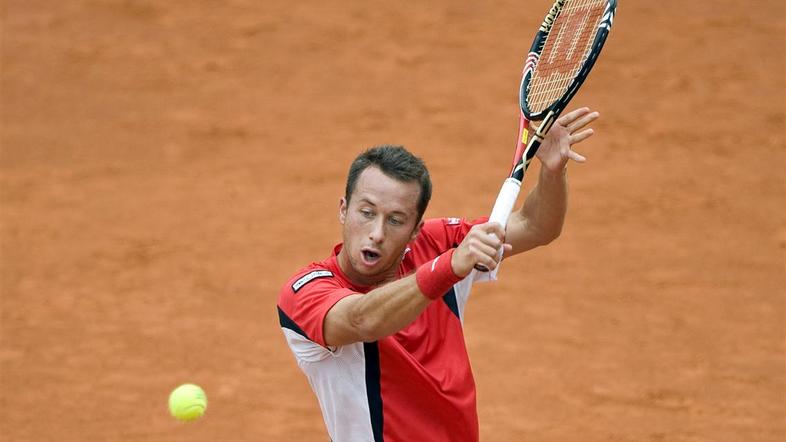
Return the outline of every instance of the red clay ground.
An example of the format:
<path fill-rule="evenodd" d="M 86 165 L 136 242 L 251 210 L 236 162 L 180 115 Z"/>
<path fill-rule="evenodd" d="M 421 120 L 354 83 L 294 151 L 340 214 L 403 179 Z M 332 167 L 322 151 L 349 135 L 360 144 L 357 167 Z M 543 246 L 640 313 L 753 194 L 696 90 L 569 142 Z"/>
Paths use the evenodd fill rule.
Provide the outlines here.
<path fill-rule="evenodd" d="M 2 7 L 2 155 L 1 159 L 2 285 L 0 432 L 3 441 L 195 441 L 327 440 L 315 399 L 282 339 L 274 308 L 278 288 L 297 267 L 326 255 L 339 237 L 336 213 L 347 163 L 364 147 L 383 142 L 403 143 L 425 158 L 436 182 L 430 216 L 486 215 L 507 169 L 516 125 L 516 91 L 522 57 L 549 2 L 479 2 L 253 1 L 7 0 Z M 477 380 L 483 441 L 784 441 L 785 385 L 784 319 L 786 230 L 784 166 L 784 3 L 760 1 L 752 11 L 741 1 L 623 1 L 605 53 L 574 105 L 590 105 L 602 112 L 596 136 L 579 149 L 591 162 L 571 168 L 571 207 L 564 233 L 556 243 L 506 263 L 500 282 L 477 290 L 467 312 L 468 344 Z M 204 386 L 211 400 L 207 416 L 196 424 L 182 425 L 166 415 L 168 391 L 187 380 Z"/>

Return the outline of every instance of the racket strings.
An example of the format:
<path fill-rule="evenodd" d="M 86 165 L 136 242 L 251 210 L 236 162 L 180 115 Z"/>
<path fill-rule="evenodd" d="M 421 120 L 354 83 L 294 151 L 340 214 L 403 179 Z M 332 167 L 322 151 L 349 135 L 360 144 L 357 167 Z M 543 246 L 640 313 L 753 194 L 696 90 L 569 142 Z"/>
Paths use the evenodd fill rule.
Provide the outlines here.
<path fill-rule="evenodd" d="M 544 44 L 538 63 L 535 68 L 528 93 L 528 105 L 533 112 L 541 112 L 561 97 L 570 85 L 589 56 L 591 48 L 608 0 L 568 0 L 553 24 Z"/>

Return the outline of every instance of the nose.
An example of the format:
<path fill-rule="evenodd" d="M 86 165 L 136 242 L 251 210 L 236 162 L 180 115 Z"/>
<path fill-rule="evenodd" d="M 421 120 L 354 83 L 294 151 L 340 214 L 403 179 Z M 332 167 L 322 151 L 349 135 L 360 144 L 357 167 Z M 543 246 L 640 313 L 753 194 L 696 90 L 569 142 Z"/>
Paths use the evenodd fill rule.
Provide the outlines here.
<path fill-rule="evenodd" d="M 384 240 L 385 235 L 384 228 L 384 223 L 382 219 L 377 219 L 373 224 L 369 233 L 369 239 L 375 244 L 381 244 Z"/>

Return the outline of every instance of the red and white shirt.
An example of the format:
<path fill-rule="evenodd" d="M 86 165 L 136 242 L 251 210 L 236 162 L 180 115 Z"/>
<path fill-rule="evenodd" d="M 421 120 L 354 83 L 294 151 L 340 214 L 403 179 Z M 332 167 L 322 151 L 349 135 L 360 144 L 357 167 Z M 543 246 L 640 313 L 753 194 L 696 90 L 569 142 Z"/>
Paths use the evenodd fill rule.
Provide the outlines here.
<path fill-rule="evenodd" d="M 323 334 L 323 325 L 327 312 L 341 299 L 351 294 L 368 292 L 373 288 L 356 285 L 343 274 L 336 261 L 341 248 L 339 243 L 329 258 L 301 269 L 281 289 L 278 304 L 280 324 L 289 346 L 317 396 L 329 435 L 334 442 L 357 441 L 393 442 L 400 441 L 477 441 L 479 437 L 475 386 L 463 335 L 463 311 L 474 281 L 494 279 L 496 274 L 475 272 L 452 287 L 443 297 L 432 302 L 414 322 L 397 333 L 374 342 L 359 342 L 334 348 L 326 347 Z M 485 217 L 471 222 L 456 218 L 428 219 L 417 238 L 408 245 L 398 273 L 402 277 L 412 273 L 421 265 L 460 243 L 473 225 L 486 222 Z"/>

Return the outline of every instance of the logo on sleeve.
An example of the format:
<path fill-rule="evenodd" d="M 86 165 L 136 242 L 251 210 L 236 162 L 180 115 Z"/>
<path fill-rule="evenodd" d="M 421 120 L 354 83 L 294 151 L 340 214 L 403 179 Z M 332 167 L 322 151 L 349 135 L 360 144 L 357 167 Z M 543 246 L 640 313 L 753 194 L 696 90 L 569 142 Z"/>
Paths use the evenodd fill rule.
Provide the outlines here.
<path fill-rule="evenodd" d="M 301 288 L 310 282 L 316 279 L 328 277 L 332 277 L 333 273 L 327 270 L 317 270 L 309 273 L 303 276 L 297 280 L 293 283 L 292 288 L 294 292 L 298 292 Z"/>

